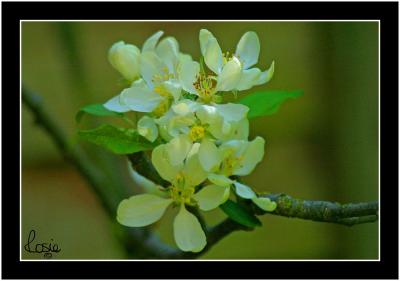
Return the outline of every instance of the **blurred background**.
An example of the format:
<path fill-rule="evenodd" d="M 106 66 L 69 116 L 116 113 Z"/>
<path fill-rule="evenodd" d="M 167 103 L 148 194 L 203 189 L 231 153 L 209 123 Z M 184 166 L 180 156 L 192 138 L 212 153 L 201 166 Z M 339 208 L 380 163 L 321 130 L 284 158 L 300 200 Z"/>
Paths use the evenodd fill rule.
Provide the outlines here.
<path fill-rule="evenodd" d="M 100 123 L 112 120 L 84 116 L 84 121 L 77 126 L 74 117 L 79 108 L 88 103 L 102 103 L 117 94 L 123 87 L 121 76 L 108 64 L 107 51 L 114 42 L 121 40 L 141 47 L 145 39 L 158 30 L 164 30 L 165 35 L 177 37 L 182 52 L 190 53 L 195 60 L 200 57 L 198 33 L 201 28 L 207 28 L 217 37 L 223 50 L 235 51 L 237 42 L 245 31 L 257 31 L 261 44 L 261 52 L 258 67 L 265 70 L 275 59 L 275 73 L 271 82 L 253 90 L 304 90 L 304 96 L 285 103 L 275 115 L 251 121 L 251 138 L 259 134 L 267 140 L 265 159 L 244 182 L 259 191 L 282 192 L 297 198 L 349 202 L 378 200 L 378 39 L 379 27 L 377 22 L 135 22 L 22 22 L 22 77 L 24 85 L 40 94 L 46 107 L 53 115 L 56 122 L 67 132 L 71 142 L 77 142 L 76 133 L 79 128 L 92 128 Z M 115 223 L 105 212 L 87 183 L 71 165 L 65 162 L 46 133 L 36 125 L 30 111 L 23 105 L 22 110 L 22 240 L 24 244 L 31 229 L 35 229 L 37 242 L 55 240 L 63 250 L 55 256 L 61 259 L 122 259 L 125 254 L 113 231 Z M 264 226 L 252 232 L 235 232 L 213 247 L 202 259 L 377 259 L 379 252 L 378 222 L 348 227 L 340 225 L 307 221 L 264 214 L 261 219 Z M 137 189 L 127 176 L 126 159 L 84 143 L 91 156 L 111 180 L 120 181 L 133 190 Z M 165 216 L 154 228 L 165 242 L 173 245 L 172 220 L 176 211 L 170 209 Z M 225 217 L 220 210 L 206 213 L 206 220 L 212 225 Z M 22 258 L 42 258 L 42 256 L 22 251 Z"/>

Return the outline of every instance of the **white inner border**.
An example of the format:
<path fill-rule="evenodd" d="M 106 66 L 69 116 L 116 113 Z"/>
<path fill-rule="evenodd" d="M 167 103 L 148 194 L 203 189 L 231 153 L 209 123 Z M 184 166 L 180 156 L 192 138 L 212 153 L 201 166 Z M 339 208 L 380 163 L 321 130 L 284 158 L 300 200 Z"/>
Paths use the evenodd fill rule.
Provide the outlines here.
<path fill-rule="evenodd" d="M 380 32 L 380 20 L 20 20 L 20 121 L 20 171 L 22 171 L 22 101 L 21 97 L 22 85 L 22 23 L 25 22 L 181 22 L 179 23 L 188 22 L 269 22 L 378 22 L 378 121 L 378 186 L 378 201 L 380 206 L 381 189 L 380 188 L 380 87 L 380 47 L 381 43 Z M 34 261 L 38 262 L 45 261 L 99 261 L 138 261 L 142 262 L 161 261 L 199 261 L 197 262 L 206 261 L 270 261 L 341 261 L 380 261 L 381 252 L 380 245 L 380 227 L 381 229 L 380 219 L 378 219 L 378 259 L 295 259 L 247 259 L 243 260 L 239 259 L 210 259 L 200 260 L 196 259 L 192 260 L 182 259 L 113 259 L 22 259 L 22 177 L 22 173 L 20 173 L 20 250 L 19 261 Z M 380 207 L 378 210 L 378 218 L 380 218 Z"/>

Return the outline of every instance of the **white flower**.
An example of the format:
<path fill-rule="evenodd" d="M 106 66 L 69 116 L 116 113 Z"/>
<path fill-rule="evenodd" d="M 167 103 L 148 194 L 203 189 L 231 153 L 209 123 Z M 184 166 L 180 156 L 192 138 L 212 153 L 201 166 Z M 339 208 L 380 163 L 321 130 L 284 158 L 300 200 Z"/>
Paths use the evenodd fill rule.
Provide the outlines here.
<path fill-rule="evenodd" d="M 209 69 L 210 69 L 216 74 L 221 85 L 219 90 L 226 91 L 230 91 L 235 89 L 237 84 L 240 79 L 242 68 L 241 64 L 237 57 L 231 56 L 230 58 L 227 54 L 223 54 L 218 42 L 216 38 L 208 30 L 202 29 L 199 34 L 201 52 L 204 58 L 205 63 Z"/>
<path fill-rule="evenodd" d="M 202 125 L 206 127 L 208 132 L 210 132 L 217 140 L 224 141 L 231 139 L 247 139 L 249 132 L 249 122 L 246 116 L 249 110 L 247 106 L 239 104 L 230 103 L 224 104 L 216 104 L 212 103 L 211 105 L 201 105 L 196 112 L 196 117 L 200 120 Z"/>
<path fill-rule="evenodd" d="M 191 127 L 195 125 L 198 121 L 195 115 L 195 112 L 199 105 L 198 103 L 187 99 L 182 99 L 171 106 L 168 112 L 158 119 L 155 120 L 159 127 L 160 134 L 164 140 L 169 141 L 181 134 L 185 134 L 188 135 Z"/>
<path fill-rule="evenodd" d="M 269 82 L 273 75 L 274 71 L 274 61 L 268 70 L 262 71 L 258 68 L 250 68 L 258 62 L 258 60 L 260 49 L 260 45 L 258 37 L 255 32 L 246 32 L 241 38 L 238 44 L 236 49 L 235 56 L 239 59 L 242 64 L 243 69 L 241 77 L 239 82 L 236 88 L 239 91 L 250 89 L 251 87 Z"/>
<path fill-rule="evenodd" d="M 238 176 L 244 176 L 249 174 L 253 171 L 255 167 L 262 159 L 264 155 L 264 139 L 260 137 L 256 137 L 253 141 L 249 142 L 244 140 L 231 140 L 224 143 L 218 147 L 211 141 L 207 139 L 204 139 L 199 149 L 199 160 L 204 170 L 209 171 L 208 179 L 214 184 L 229 193 L 230 187 L 233 186 L 237 195 L 246 199 L 250 199 L 261 208 L 267 211 L 271 211 L 276 207 L 276 203 L 267 198 L 259 198 L 251 188 L 244 184 L 228 178 L 233 175 Z"/>
<path fill-rule="evenodd" d="M 141 112 L 152 112 L 155 116 L 159 117 L 166 113 L 172 103 L 178 100 L 181 94 L 181 87 L 176 77 L 178 68 L 183 61 L 192 61 L 190 56 L 180 53 L 178 44 L 175 38 L 168 37 L 158 42 L 163 33 L 159 31 L 146 40 L 142 48 L 139 63 L 135 65 L 140 71 L 140 75 L 144 78 L 134 81 L 130 88 L 125 89 L 117 96 L 107 101 L 104 105 L 107 109 L 117 112 L 126 112 L 131 110 Z"/>
<path fill-rule="evenodd" d="M 127 44 L 123 41 L 120 41 L 114 44 L 113 44 L 108 53 L 108 57 L 109 61 L 113 67 L 121 73 L 124 78 L 131 82 L 135 80 L 140 76 L 139 67 L 140 51 L 135 45 Z"/>
<path fill-rule="evenodd" d="M 157 139 L 158 135 L 158 131 L 156 123 L 155 123 L 153 118 L 146 116 L 144 116 L 138 121 L 137 125 L 137 129 L 138 133 L 147 139 L 151 142 L 153 142 Z"/>
<path fill-rule="evenodd" d="M 129 166 L 131 176 L 134 181 L 145 189 L 146 194 L 136 195 L 122 201 L 118 206 L 117 219 L 119 223 L 132 227 L 140 227 L 149 225 L 160 219 L 170 205 L 180 207 L 173 224 L 175 241 L 182 251 L 200 252 L 207 245 L 206 236 L 197 217 L 190 212 L 191 208 L 199 208 L 204 211 L 212 210 L 228 200 L 232 187 L 238 196 L 252 200 L 257 206 L 269 212 L 276 208 L 276 204 L 269 199 L 260 197 L 248 186 L 236 180 L 233 176 L 244 176 L 251 173 L 264 156 L 264 138 L 258 137 L 249 142 L 249 123 L 247 116 L 249 108 L 244 105 L 229 103 L 220 105 L 221 98 L 217 92 L 243 90 L 268 82 L 272 76 L 274 64 L 264 72 L 257 68 L 250 68 L 257 63 L 260 50 L 259 39 L 254 32 L 246 32 L 240 40 L 234 54 L 223 54 L 216 38 L 209 31 L 202 29 L 199 36 L 201 51 L 205 64 L 213 73 L 207 73 L 198 62 L 193 61 L 189 55 L 181 53 L 176 38 L 170 37 L 159 40 L 164 33 L 160 30 L 147 39 L 140 50 L 136 46 L 118 42 L 109 50 L 109 61 L 132 84 L 103 105 L 108 109 L 117 112 L 136 111 L 146 113 L 137 123 L 137 132 L 152 143 L 159 137 L 167 142 L 156 147 L 152 152 L 151 161 L 157 172 L 170 185 L 163 187 L 158 185 L 136 172 Z M 195 101 L 182 90 L 197 96 Z"/>
<path fill-rule="evenodd" d="M 131 44 L 127 44 L 123 41 L 120 41 L 113 44 L 108 53 L 108 57 L 109 61 L 113 67 L 121 73 L 128 81 L 132 82 L 140 77 L 140 57 L 141 53 L 140 49 L 136 46 Z M 142 51 L 150 51 L 154 50 L 159 38 L 163 35 L 163 31 L 158 31 L 147 39 L 142 47 Z"/>
<path fill-rule="evenodd" d="M 193 61 L 186 61 L 182 63 L 178 73 L 180 82 L 184 90 L 199 97 L 203 102 L 207 103 L 217 101 L 219 97 L 215 95 L 218 91 L 230 91 L 234 90 L 240 78 L 241 72 L 240 62 L 236 59 L 234 59 L 225 64 L 216 75 L 208 74 L 200 70 L 200 63 Z"/>
<path fill-rule="evenodd" d="M 151 113 L 157 117 L 159 117 L 166 113 L 173 102 L 179 100 L 181 93 L 181 88 L 178 82 L 174 80 L 159 81 L 160 83 L 148 85 L 142 78 L 134 82 L 130 88 L 126 88 L 122 92 L 105 103 L 103 106 L 112 111 L 121 112 L 133 111 Z"/>
<path fill-rule="evenodd" d="M 172 81 L 166 81 L 158 85 L 152 89 L 147 85 L 143 79 L 139 79 L 134 82 L 130 88 L 126 88 L 118 95 L 107 101 L 104 105 L 104 107 L 112 111 L 119 112 L 135 111 L 148 113 L 152 112 L 156 115 L 162 115 L 168 108 L 173 99 L 178 99 L 181 91 L 180 86 Z"/>
<path fill-rule="evenodd" d="M 199 205 L 200 209 L 207 211 L 215 208 L 226 201 L 228 198 L 229 193 L 223 192 L 209 194 L 210 196 L 199 196 L 215 186 L 213 185 L 204 186 L 198 193 L 195 193 L 195 187 L 204 182 L 208 178 L 208 173 L 205 171 L 200 162 L 199 155 L 200 143 L 194 143 L 185 135 L 180 135 L 179 137 L 175 138 L 165 145 L 161 145 L 155 148 L 152 155 L 152 163 L 162 178 L 172 183 L 172 186 L 176 188 L 178 201 L 180 194 L 190 193 L 187 198 L 186 196 L 185 202 L 189 204 L 194 203 Z M 191 202 L 193 198 L 195 202 Z"/>
<path fill-rule="evenodd" d="M 175 103 L 165 115 L 155 121 L 159 126 L 160 134 L 164 140 L 168 141 L 180 134 L 187 134 L 193 142 L 200 142 L 204 138 L 210 138 L 222 141 L 233 139 L 247 139 L 249 131 L 249 122 L 246 116 L 249 109 L 245 105 L 231 103 L 225 104 L 214 104 L 206 105 L 190 100 L 184 99 Z"/>
<path fill-rule="evenodd" d="M 258 61 L 260 50 L 259 38 L 255 32 L 247 32 L 243 35 L 238 43 L 234 54 L 224 53 L 222 52 L 217 40 L 212 33 L 207 30 L 203 29 L 200 32 L 200 41 L 201 51 L 204 57 L 205 62 L 212 71 L 218 74 L 226 67 L 234 62 L 239 61 L 241 73 L 240 74 L 230 75 L 231 79 L 230 85 L 235 85 L 233 89 L 240 91 L 249 89 L 254 86 L 267 83 L 272 77 L 274 70 L 274 62 L 272 62 L 271 66 L 267 71 L 262 71 L 258 68 L 249 68 L 255 65 Z"/>
<path fill-rule="evenodd" d="M 187 210 L 185 206 L 194 206 L 198 205 L 202 210 L 210 210 L 217 207 L 228 199 L 229 193 L 225 189 L 215 185 L 210 185 L 203 187 L 200 191 L 196 193 L 196 187 L 202 183 L 207 179 L 207 174 L 203 169 L 199 161 L 198 154 L 199 144 L 192 144 L 186 135 L 181 135 L 170 142 L 159 146 L 154 149 L 152 153 L 152 162 L 157 171 L 163 179 L 171 183 L 166 192 L 160 193 L 161 188 L 149 180 L 136 173 L 132 174 L 133 178 L 149 192 L 153 192 L 158 194 L 146 194 L 136 195 L 122 201 L 118 207 L 117 214 L 117 220 L 124 225 L 134 227 L 139 227 L 149 225 L 160 219 L 170 204 L 174 204 L 180 207 L 179 213 L 174 220 L 174 238 L 179 248 L 184 251 L 200 252 L 206 245 L 206 237 L 198 220 L 194 215 Z"/>

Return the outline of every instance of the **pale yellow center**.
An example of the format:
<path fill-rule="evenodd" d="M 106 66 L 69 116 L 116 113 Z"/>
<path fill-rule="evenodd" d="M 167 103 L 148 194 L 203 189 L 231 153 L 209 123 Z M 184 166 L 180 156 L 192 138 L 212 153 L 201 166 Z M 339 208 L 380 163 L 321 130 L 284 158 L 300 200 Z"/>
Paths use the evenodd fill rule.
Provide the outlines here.
<path fill-rule="evenodd" d="M 202 139 L 204 137 L 205 133 L 205 128 L 202 126 L 200 126 L 196 125 L 191 128 L 189 132 L 189 136 L 192 141 L 198 141 Z"/>
<path fill-rule="evenodd" d="M 171 198 L 179 205 L 182 203 L 189 205 L 194 205 L 195 203 L 192 198 L 193 195 L 195 191 L 195 187 L 186 187 L 185 184 L 185 179 L 183 174 L 179 173 L 175 178 L 175 182 L 173 186 L 171 186 L 170 191 Z"/>
<path fill-rule="evenodd" d="M 152 78 L 152 82 L 155 83 L 161 83 L 170 79 L 174 78 L 174 74 L 170 73 L 167 67 L 165 67 L 161 70 L 163 71 L 159 74 L 154 75 Z"/>
<path fill-rule="evenodd" d="M 225 158 L 221 165 L 221 170 L 224 175 L 229 176 L 233 174 L 233 170 L 239 165 L 243 159 L 243 157 L 238 157 L 232 154 L 230 156 Z"/>
<path fill-rule="evenodd" d="M 161 101 L 159 105 L 153 110 L 153 114 L 157 117 L 160 117 L 165 114 L 168 110 L 170 106 L 171 102 L 173 98 L 171 94 L 167 91 L 163 85 L 158 85 L 152 90 L 156 93 L 163 97 L 165 97 L 165 99 Z"/>

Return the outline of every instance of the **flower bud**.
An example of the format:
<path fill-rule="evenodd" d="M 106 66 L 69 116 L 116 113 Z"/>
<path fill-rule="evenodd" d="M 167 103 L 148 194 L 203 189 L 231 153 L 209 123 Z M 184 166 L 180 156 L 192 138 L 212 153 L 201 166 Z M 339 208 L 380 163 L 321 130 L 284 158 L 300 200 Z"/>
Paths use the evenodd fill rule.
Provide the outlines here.
<path fill-rule="evenodd" d="M 108 57 L 111 64 L 114 68 L 122 74 L 124 78 L 131 82 L 137 79 L 140 75 L 139 68 L 140 50 L 135 46 L 130 44 L 126 44 L 122 41 L 119 41 L 112 46 L 109 51 Z"/>
<path fill-rule="evenodd" d="M 150 142 L 154 142 L 155 140 L 158 136 L 158 130 L 156 125 L 153 119 L 147 116 L 143 116 L 138 122 L 137 126 L 138 128 L 138 133 L 142 136 L 149 140 Z"/>

